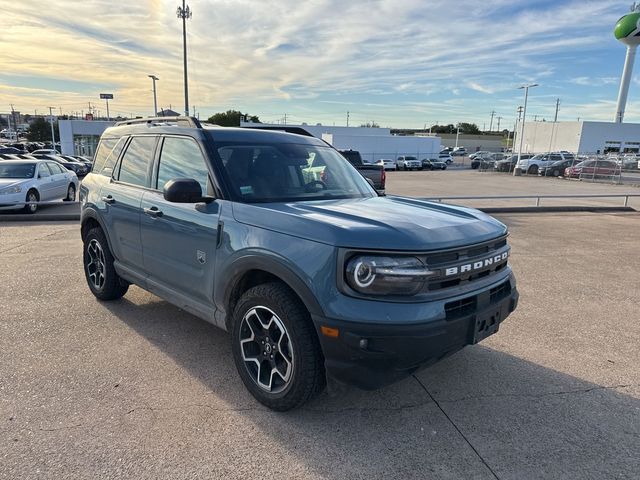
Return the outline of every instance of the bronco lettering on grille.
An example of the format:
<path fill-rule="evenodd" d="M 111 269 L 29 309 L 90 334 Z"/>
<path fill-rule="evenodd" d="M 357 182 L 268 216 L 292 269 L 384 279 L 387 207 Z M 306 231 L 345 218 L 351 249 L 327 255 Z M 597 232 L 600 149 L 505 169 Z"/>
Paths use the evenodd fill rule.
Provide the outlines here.
<path fill-rule="evenodd" d="M 504 252 L 504 253 L 471 263 L 461 265 L 453 267 L 447 268 L 445 271 L 445 276 L 450 276 L 473 271 L 485 268 L 498 263 L 508 258 L 509 252 Z"/>

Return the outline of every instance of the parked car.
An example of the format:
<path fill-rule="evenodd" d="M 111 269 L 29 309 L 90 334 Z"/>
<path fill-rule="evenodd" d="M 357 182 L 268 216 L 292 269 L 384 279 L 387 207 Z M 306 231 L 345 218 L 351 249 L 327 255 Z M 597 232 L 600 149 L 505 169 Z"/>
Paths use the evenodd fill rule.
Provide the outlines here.
<path fill-rule="evenodd" d="M 0 147 L 0 154 L 15 154 L 22 153 L 22 151 L 14 147 Z"/>
<path fill-rule="evenodd" d="M 80 189 L 82 256 L 88 290 L 101 302 L 121 298 L 133 283 L 229 332 L 230 353 L 246 389 L 266 407 L 281 411 L 299 407 L 323 390 L 328 378 L 370 390 L 396 382 L 470 344 L 478 343 L 498 331 L 500 323 L 518 306 L 518 292 L 509 262 L 508 228 L 490 216 L 472 209 L 394 196 L 381 197 L 339 153 L 321 139 L 275 131 L 207 126 L 190 117 L 176 117 L 175 122 L 165 119 L 121 122 L 103 132 L 92 171 L 84 180 Z M 304 182 L 303 170 L 319 157 L 324 160 L 327 181 Z"/>
<path fill-rule="evenodd" d="M 91 162 L 84 159 L 82 159 L 76 156 L 64 155 L 58 155 L 62 158 L 71 162 L 75 162 L 79 163 L 83 165 L 87 168 L 87 173 L 91 168 L 92 164 Z"/>
<path fill-rule="evenodd" d="M 22 209 L 27 213 L 36 213 L 39 204 L 25 202 L 38 202 L 62 199 L 66 201 L 71 201 L 75 200 L 78 184 L 77 176 L 53 161 L 33 160 L 9 160 L 0 162 L 0 210 L 9 210 Z"/>
<path fill-rule="evenodd" d="M 605 160 L 587 160 L 565 169 L 565 176 L 569 178 L 579 178 L 583 176 L 587 177 L 596 176 L 613 176 L 620 175 L 621 171 L 620 167 L 613 161 Z"/>
<path fill-rule="evenodd" d="M 506 158 L 495 162 L 494 169 L 499 172 L 512 172 L 518 160 L 518 155 L 512 155 Z M 522 154 L 520 159 L 530 159 L 534 155 L 530 154 Z"/>
<path fill-rule="evenodd" d="M 380 165 L 370 164 L 365 164 L 363 161 L 359 151 L 351 150 L 339 150 L 340 154 L 349 161 L 349 162 L 355 169 L 359 171 L 362 176 L 369 180 L 378 193 L 384 193 L 386 180 L 386 176 L 384 168 Z"/>
<path fill-rule="evenodd" d="M 422 163 L 414 156 L 399 156 L 396 162 L 398 170 L 422 170 Z"/>
<path fill-rule="evenodd" d="M 16 160 L 20 158 L 15 154 L 4 153 L 0 153 L 0 160 Z"/>
<path fill-rule="evenodd" d="M 574 159 L 569 159 L 565 160 L 560 160 L 545 166 L 540 167 L 538 171 L 538 176 L 545 176 L 558 177 L 564 175 L 565 170 L 569 167 L 575 165 L 579 162 Z"/>
<path fill-rule="evenodd" d="M 521 169 L 523 173 L 534 175 L 537 175 L 540 168 L 545 167 L 555 162 L 565 160 L 574 160 L 575 158 L 573 155 L 567 152 L 556 152 L 549 154 L 541 154 L 535 155 L 529 159 L 523 159 L 517 164 L 517 168 Z"/>
<path fill-rule="evenodd" d="M 33 152 L 31 155 L 34 158 L 38 159 L 55 161 L 56 162 L 80 176 L 86 175 L 90 169 L 82 163 L 77 161 L 74 159 L 66 159 L 59 155 L 53 154 L 45 154 Z"/>
<path fill-rule="evenodd" d="M 55 149 L 45 148 L 40 148 L 29 153 L 34 154 L 38 154 L 59 155 L 60 153 L 59 151 Z"/>
<path fill-rule="evenodd" d="M 446 153 L 450 154 L 453 150 L 453 148 L 451 147 L 446 147 L 442 149 L 441 150 L 439 153 Z"/>
<path fill-rule="evenodd" d="M 444 162 L 445 164 L 449 165 L 453 163 L 453 159 L 450 153 L 439 153 L 438 157 L 438 161 L 440 162 Z"/>
<path fill-rule="evenodd" d="M 430 170 L 446 170 L 447 166 L 448 165 L 444 162 L 437 160 L 425 158 L 421 161 L 423 169 Z"/>
<path fill-rule="evenodd" d="M 473 160 L 478 157 L 483 157 L 487 156 L 491 154 L 491 152 L 487 151 L 476 151 L 478 152 L 471 153 L 469 156 L 470 160 Z"/>
<path fill-rule="evenodd" d="M 383 166 L 385 170 L 390 170 L 394 171 L 397 170 L 397 165 L 395 160 L 391 159 L 381 159 Z"/>
<path fill-rule="evenodd" d="M 452 156 L 465 156 L 467 153 L 466 149 L 464 146 L 460 146 L 454 148 L 451 153 Z"/>

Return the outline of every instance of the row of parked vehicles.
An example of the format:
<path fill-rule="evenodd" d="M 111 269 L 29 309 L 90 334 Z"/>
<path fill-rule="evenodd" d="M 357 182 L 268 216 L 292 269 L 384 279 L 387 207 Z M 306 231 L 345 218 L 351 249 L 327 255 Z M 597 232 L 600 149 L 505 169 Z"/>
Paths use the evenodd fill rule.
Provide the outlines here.
<path fill-rule="evenodd" d="M 406 155 L 400 156 L 395 160 L 391 159 L 379 159 L 375 164 L 380 165 L 386 170 L 396 171 L 397 170 L 409 171 L 414 170 L 446 170 L 447 166 L 453 163 L 453 159 L 450 153 L 446 152 L 440 152 L 436 158 L 424 158 L 420 160 L 415 156 L 410 156 Z"/>
<path fill-rule="evenodd" d="M 483 170 L 493 170 L 497 172 L 513 172 L 515 167 L 524 174 L 554 177 L 564 176 L 570 178 L 579 178 L 585 176 L 613 176 L 620 175 L 623 170 L 639 169 L 637 157 L 591 156 L 576 155 L 566 151 L 541 154 L 521 154 L 519 160 L 517 153 L 506 157 L 502 154 L 491 154 L 491 156 L 478 156 L 472 159 L 472 168 Z"/>
<path fill-rule="evenodd" d="M 41 149 L 28 153 L 0 153 L 0 161 L 17 160 L 48 160 L 56 162 L 65 168 L 72 171 L 79 177 L 86 175 L 90 171 L 92 163 L 92 159 L 82 156 L 63 155 L 54 149 Z"/>

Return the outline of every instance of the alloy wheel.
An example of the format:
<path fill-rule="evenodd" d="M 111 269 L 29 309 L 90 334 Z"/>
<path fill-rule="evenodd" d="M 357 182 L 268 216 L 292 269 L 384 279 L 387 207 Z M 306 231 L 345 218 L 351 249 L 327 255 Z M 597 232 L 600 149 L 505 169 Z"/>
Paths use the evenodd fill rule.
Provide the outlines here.
<path fill-rule="evenodd" d="M 34 192 L 30 192 L 27 196 L 27 202 L 31 202 L 28 204 L 28 208 L 31 213 L 34 213 L 37 209 L 37 204 L 35 203 L 30 203 L 33 202 L 37 202 L 38 200 L 37 196 Z"/>
<path fill-rule="evenodd" d="M 93 286 L 98 290 L 102 289 L 105 283 L 105 277 L 106 265 L 104 252 L 100 244 L 96 239 L 92 239 L 87 246 L 87 253 L 89 262 L 87 264 L 87 270 L 89 279 Z"/>
<path fill-rule="evenodd" d="M 246 369 L 252 379 L 261 389 L 274 394 L 281 392 L 288 386 L 291 379 L 294 367 L 293 349 L 290 335 L 280 318 L 271 310 L 263 306 L 252 307 L 244 316 L 240 328 L 240 335 L 239 339 L 242 357 Z"/>

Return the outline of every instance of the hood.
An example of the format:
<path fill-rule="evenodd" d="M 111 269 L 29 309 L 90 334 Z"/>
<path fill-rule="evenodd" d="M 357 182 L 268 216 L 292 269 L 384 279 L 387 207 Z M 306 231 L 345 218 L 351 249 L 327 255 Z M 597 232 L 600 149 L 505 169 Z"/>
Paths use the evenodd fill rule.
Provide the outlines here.
<path fill-rule="evenodd" d="M 451 248 L 490 240 L 506 233 L 507 229 L 503 224 L 483 213 L 476 210 L 407 198 L 388 196 L 375 198 L 282 203 L 247 204 L 233 203 L 233 216 L 239 222 L 279 232 L 284 234 L 341 247 L 371 249 L 410 250 L 418 251 Z"/>
<path fill-rule="evenodd" d="M 32 179 L 28 178 L 26 179 L 6 178 L 0 178 L 0 189 L 1 189 L 14 185 L 23 183 L 28 181 Z"/>

